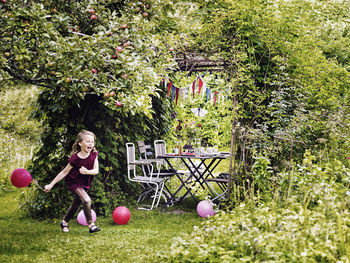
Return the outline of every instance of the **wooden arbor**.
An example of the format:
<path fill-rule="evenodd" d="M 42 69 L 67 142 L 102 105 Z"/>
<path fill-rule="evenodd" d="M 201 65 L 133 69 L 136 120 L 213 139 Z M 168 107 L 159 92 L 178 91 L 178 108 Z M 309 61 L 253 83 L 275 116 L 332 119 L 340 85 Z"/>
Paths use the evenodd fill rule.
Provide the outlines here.
<path fill-rule="evenodd" d="M 194 72 L 209 71 L 213 72 L 214 71 L 225 71 L 226 65 L 227 67 L 227 63 L 225 60 L 221 59 L 209 59 L 200 54 L 192 52 L 188 52 L 186 53 L 177 53 L 175 59 L 178 65 L 179 70 L 182 71 Z"/>
<path fill-rule="evenodd" d="M 181 52 L 176 54 L 175 60 L 177 61 L 179 71 L 198 72 L 212 72 L 216 71 L 223 72 L 227 72 L 227 68 L 229 67 L 229 62 L 222 59 L 210 59 L 201 54 L 193 52 L 181 53 Z M 236 119 L 235 114 L 233 114 L 232 123 L 231 136 L 230 159 L 229 171 L 227 183 L 227 199 L 230 195 L 231 184 L 232 180 L 233 164 L 233 152 L 235 141 L 236 123 Z M 233 111 L 235 111 L 237 104 L 237 99 L 235 94 L 233 97 Z"/>

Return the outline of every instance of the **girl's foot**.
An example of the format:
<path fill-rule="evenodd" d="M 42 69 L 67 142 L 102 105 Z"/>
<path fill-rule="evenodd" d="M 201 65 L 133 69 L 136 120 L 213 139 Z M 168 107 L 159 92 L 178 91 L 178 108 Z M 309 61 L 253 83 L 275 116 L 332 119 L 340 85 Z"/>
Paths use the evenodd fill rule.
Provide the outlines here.
<path fill-rule="evenodd" d="M 69 232 L 70 230 L 67 223 L 62 221 L 60 224 L 60 226 L 63 232 Z"/>
<path fill-rule="evenodd" d="M 97 232 L 101 230 L 100 228 L 93 224 L 90 226 L 89 227 L 89 233 L 92 233 Z"/>

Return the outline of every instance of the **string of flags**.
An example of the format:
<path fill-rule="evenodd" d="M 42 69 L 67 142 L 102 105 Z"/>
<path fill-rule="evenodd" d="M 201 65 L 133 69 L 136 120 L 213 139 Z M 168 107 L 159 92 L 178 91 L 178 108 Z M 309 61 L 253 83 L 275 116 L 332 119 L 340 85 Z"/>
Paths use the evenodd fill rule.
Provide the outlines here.
<path fill-rule="evenodd" d="M 187 101 L 192 100 L 199 96 L 203 99 L 206 95 L 206 102 L 208 102 L 215 106 L 217 104 L 219 104 L 225 101 L 227 96 L 220 92 L 216 91 L 212 92 L 212 90 L 203 79 L 204 76 L 197 76 L 191 84 L 186 87 L 180 88 L 176 87 L 172 81 L 168 80 L 162 79 L 162 83 L 167 89 L 167 97 L 171 96 L 172 100 L 176 100 L 175 101 L 176 106 L 179 102 L 185 104 Z"/>

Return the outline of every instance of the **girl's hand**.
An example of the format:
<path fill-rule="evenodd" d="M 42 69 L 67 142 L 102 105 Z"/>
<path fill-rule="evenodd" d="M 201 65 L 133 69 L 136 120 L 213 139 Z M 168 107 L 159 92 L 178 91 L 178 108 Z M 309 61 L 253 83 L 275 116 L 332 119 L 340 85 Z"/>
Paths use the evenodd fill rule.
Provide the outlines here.
<path fill-rule="evenodd" d="M 83 166 L 79 169 L 79 172 L 82 174 L 88 174 L 88 172 L 89 170 Z"/>
<path fill-rule="evenodd" d="M 52 188 L 53 187 L 50 183 L 49 185 L 45 185 L 44 190 L 44 192 L 49 192 Z"/>

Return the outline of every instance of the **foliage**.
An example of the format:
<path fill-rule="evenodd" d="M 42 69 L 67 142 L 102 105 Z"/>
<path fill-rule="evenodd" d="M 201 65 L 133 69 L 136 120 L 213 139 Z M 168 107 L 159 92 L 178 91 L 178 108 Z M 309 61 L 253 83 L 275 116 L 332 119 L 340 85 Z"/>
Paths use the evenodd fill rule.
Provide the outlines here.
<path fill-rule="evenodd" d="M 303 261 L 314 262 L 344 260 L 349 260 L 349 253 L 347 243 L 350 233 L 348 225 L 349 219 L 349 213 L 343 210 L 340 215 L 338 209 L 333 209 L 325 213 L 323 209 L 312 211 L 307 210 L 295 203 L 293 206 L 276 211 L 268 207 L 248 209 L 244 204 L 229 213 L 222 212 L 207 221 L 186 238 L 180 238 L 172 245 L 170 255 L 164 256 L 167 262 L 230 262 L 234 261 L 241 262 L 252 261 L 256 262 L 271 261 L 279 261 L 298 262 Z"/>
<path fill-rule="evenodd" d="M 1 166 L 0 175 L 0 192 L 7 191 L 11 190 L 10 184 L 9 175 L 11 171 L 11 167 L 10 170 L 7 165 L 14 157 L 13 150 L 15 147 L 15 139 L 8 135 L 1 132 L 0 135 L 0 168 Z"/>
<path fill-rule="evenodd" d="M 83 128 L 93 131 L 97 137 L 97 147 L 99 151 L 100 175 L 96 177 L 91 195 L 94 200 L 95 210 L 100 214 L 108 214 L 119 203 L 125 202 L 127 196 L 138 191 L 126 178 L 125 155 L 125 142 L 140 139 L 161 138 L 169 129 L 169 111 L 171 104 L 164 100 L 164 92 L 159 85 L 162 76 L 166 75 L 165 69 L 171 67 L 169 48 L 164 44 L 167 35 L 154 35 L 154 21 L 160 19 L 159 1 L 144 3 L 133 1 L 122 1 L 118 3 L 111 1 L 92 1 L 68 2 L 62 1 L 9 1 L 1 4 L 1 21 L 1 82 L 6 84 L 20 81 L 40 86 L 35 116 L 42 122 L 44 130 L 41 136 L 42 147 L 37 151 L 29 168 L 33 176 L 38 179 L 41 185 L 47 184 L 65 166 L 76 134 Z M 50 195 L 40 193 L 34 197 L 35 207 L 29 199 L 25 209 L 33 216 L 56 216 L 70 201 L 71 197 L 64 188 L 56 187 Z"/>
<path fill-rule="evenodd" d="M 180 72 L 173 75 L 173 81 L 178 88 L 189 90 L 185 87 L 190 87 L 190 91 L 180 99 L 173 114 L 173 127 L 170 138 L 174 138 L 183 145 L 190 144 L 194 147 L 199 144 L 203 146 L 213 146 L 226 147 L 230 144 L 231 136 L 230 128 L 232 115 L 229 113 L 232 106 L 231 96 L 227 92 L 227 82 L 217 74 L 208 72 L 194 76 L 189 76 Z M 215 104 L 204 96 L 205 92 L 205 86 L 203 86 L 200 95 L 198 92 L 198 78 L 201 78 L 208 88 L 210 88 L 212 93 L 217 92 L 224 95 L 216 98 Z M 207 112 L 204 116 L 200 116 L 192 111 L 199 108 Z M 192 94 L 192 82 L 196 81 L 195 95 Z M 169 143 L 175 143 L 171 141 Z"/>
<path fill-rule="evenodd" d="M 347 69 L 348 58 L 344 55 L 349 45 L 341 47 L 340 43 L 348 42 L 349 36 L 345 26 L 348 20 L 349 8 L 348 1 L 341 1 L 334 5 L 332 1 L 313 2 L 305 1 L 197 1 L 199 7 L 192 19 L 202 21 L 201 25 L 184 33 L 188 38 L 195 37 L 197 41 L 191 41 L 191 46 L 184 49 L 195 49 L 211 58 L 222 59 L 228 64 L 223 70 L 230 96 L 236 96 L 238 104 L 232 112 L 232 107 L 224 107 L 224 115 L 236 120 L 236 141 L 235 152 L 240 174 L 249 171 L 254 163 L 252 149 L 260 152 L 265 151 L 268 156 L 272 158 L 271 163 L 276 170 L 286 168 L 286 159 L 290 159 L 290 149 L 293 142 L 298 141 L 292 150 L 292 158 L 301 161 L 305 148 L 323 147 L 318 139 L 326 139 L 331 145 L 332 158 L 336 156 L 335 151 L 345 160 L 345 153 L 349 148 L 339 147 L 341 143 L 347 145 L 349 110 L 349 73 Z M 276 138 L 283 134 L 288 138 L 276 143 Z M 224 129 L 230 130 L 230 121 L 225 121 Z M 212 115 L 205 118 L 208 123 L 217 117 Z M 216 136 L 211 129 L 210 137 Z M 333 31 L 328 35 L 331 27 Z"/>
<path fill-rule="evenodd" d="M 347 21 L 350 12 L 347 0 L 335 4 L 331 1 L 298 1 L 224 0 L 220 1 L 202 0 L 186 2 L 154 0 L 146 3 L 127 1 L 109 1 L 52 2 L 46 1 L 15 1 L 1 4 L 1 26 L 0 30 L 3 44 L 0 48 L 0 81 L 4 83 L 22 81 L 40 86 L 37 114 L 45 125 L 41 140 L 43 146 L 36 154 L 30 171 L 45 185 L 64 167 L 75 135 L 82 128 L 93 130 L 98 138 L 97 146 L 100 152 L 101 173 L 96 179 L 92 194 L 96 212 L 107 215 L 117 205 L 131 200 L 127 197 L 138 191 L 125 177 L 125 142 L 139 139 L 150 140 L 165 138 L 171 140 L 178 134 L 184 140 L 192 140 L 200 134 L 202 143 L 227 147 L 231 139 L 231 123 L 235 120 L 235 175 L 243 179 L 235 186 L 229 206 L 251 198 L 254 204 L 266 203 L 279 197 L 289 201 L 295 190 L 296 200 L 310 200 L 309 191 L 317 176 L 332 177 L 330 173 L 345 173 L 342 166 L 349 151 L 349 70 Z M 177 52 L 194 52 L 227 62 L 216 88 L 227 95 L 227 103 L 219 106 L 209 105 L 199 97 L 173 110 L 171 101 L 166 98 L 166 87 L 159 84 L 162 78 L 174 80 L 180 86 L 188 85 L 188 76 L 182 73 L 175 73 Z M 24 207 L 32 216 L 56 216 L 71 198 L 62 188 L 55 188 L 49 196 L 39 193 L 32 199 L 25 200 Z M 307 148 L 316 154 L 321 170 L 301 166 L 295 170 L 294 163 L 300 163 Z M 203 106 L 210 111 L 205 119 L 194 118 L 190 109 Z M 177 134 L 178 119 L 185 127 Z M 170 118 L 174 111 L 173 128 L 170 133 Z M 318 202 L 309 202 L 316 213 Z M 92 7 L 98 19 L 90 19 Z M 336 182 L 327 178 L 325 183 L 333 186 Z M 213 86 L 215 79 L 212 74 L 208 83 Z M 263 157 L 254 160 L 254 152 Z M 231 104 L 235 97 L 238 105 Z M 300 204 L 294 204 L 299 212 Z"/>
<path fill-rule="evenodd" d="M 246 196 L 245 201 L 236 203 L 236 207 L 230 211 L 221 211 L 213 217 L 206 220 L 201 226 L 196 228 L 191 234 L 181 238 L 177 238 L 171 248 L 170 254 L 160 253 L 161 261 L 170 262 L 244 262 L 248 261 L 261 262 L 270 261 L 297 262 L 304 261 L 311 262 L 348 261 L 350 253 L 348 243 L 350 236 L 349 222 L 350 218 L 349 210 L 350 196 L 348 189 L 350 176 L 350 170 L 339 163 L 337 167 L 331 168 L 326 163 L 323 167 L 315 165 L 312 161 L 313 157 L 307 153 L 303 163 L 298 170 L 291 174 L 292 182 L 292 191 L 290 196 L 285 200 L 283 192 L 288 191 L 286 187 L 281 194 L 278 189 L 274 195 L 273 199 L 259 203 L 258 195 Z"/>
<path fill-rule="evenodd" d="M 270 162 L 266 157 L 262 156 L 257 156 L 256 158 L 255 156 L 255 161 L 252 167 L 251 174 L 253 184 L 252 187 L 257 193 L 257 195 L 261 195 L 263 197 L 259 198 L 264 202 L 265 202 L 271 199 L 272 195 L 272 191 L 274 183 L 272 179 L 272 169 L 270 165 Z"/>

